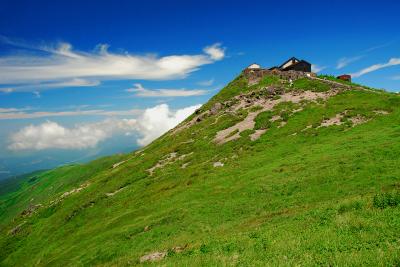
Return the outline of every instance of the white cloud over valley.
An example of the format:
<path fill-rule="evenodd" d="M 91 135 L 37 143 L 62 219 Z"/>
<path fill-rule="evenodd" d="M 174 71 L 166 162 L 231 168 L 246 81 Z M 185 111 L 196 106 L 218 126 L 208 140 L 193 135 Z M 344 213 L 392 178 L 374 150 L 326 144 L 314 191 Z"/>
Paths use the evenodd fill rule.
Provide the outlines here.
<path fill-rule="evenodd" d="M 172 111 L 167 104 L 162 104 L 152 108 L 148 108 L 138 118 L 132 119 L 124 119 L 110 118 L 99 122 L 78 124 L 72 127 L 66 127 L 52 121 L 47 121 L 37 125 L 30 125 L 23 128 L 10 136 L 10 143 L 8 147 L 12 151 L 31 150 L 58 149 L 83 149 L 95 147 L 101 142 L 117 134 L 123 134 L 130 135 L 133 131 L 140 137 L 135 141 L 140 145 L 146 145 L 181 122 L 201 106 L 199 105 L 192 106 Z"/>

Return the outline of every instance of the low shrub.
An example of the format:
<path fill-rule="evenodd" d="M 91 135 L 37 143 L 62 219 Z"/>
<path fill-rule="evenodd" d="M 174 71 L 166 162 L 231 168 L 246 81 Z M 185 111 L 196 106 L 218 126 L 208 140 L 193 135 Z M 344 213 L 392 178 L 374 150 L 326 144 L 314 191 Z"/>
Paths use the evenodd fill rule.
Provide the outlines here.
<path fill-rule="evenodd" d="M 255 119 L 255 128 L 253 128 L 257 130 L 260 129 L 266 129 L 270 127 L 271 125 L 270 119 L 272 118 L 272 112 L 268 111 L 263 112 L 259 113 Z"/>
<path fill-rule="evenodd" d="M 380 193 L 375 195 L 373 199 L 373 207 L 383 209 L 389 207 L 394 207 L 400 205 L 400 192 L 389 192 L 385 193 Z"/>

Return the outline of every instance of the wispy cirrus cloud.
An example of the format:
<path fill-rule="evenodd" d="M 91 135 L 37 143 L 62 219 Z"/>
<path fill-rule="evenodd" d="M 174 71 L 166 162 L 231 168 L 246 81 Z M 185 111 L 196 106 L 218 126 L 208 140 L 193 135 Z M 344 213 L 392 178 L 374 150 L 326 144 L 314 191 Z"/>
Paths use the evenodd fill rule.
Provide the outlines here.
<path fill-rule="evenodd" d="M 388 62 L 384 63 L 375 64 L 361 70 L 352 74 L 350 74 L 354 77 L 359 77 L 372 72 L 385 68 L 393 66 L 400 65 L 400 58 L 391 58 Z"/>
<path fill-rule="evenodd" d="M 321 66 L 313 64 L 312 65 L 312 72 L 317 73 L 318 73 L 327 68 L 326 66 Z"/>
<path fill-rule="evenodd" d="M 368 54 L 373 51 L 387 47 L 394 43 L 393 41 L 391 42 L 390 42 L 373 46 L 368 48 L 364 50 L 359 53 L 361 55 L 350 57 L 344 57 L 340 58 L 337 62 L 336 69 L 341 69 L 347 66 L 364 58 L 365 58 L 366 54 Z"/>
<path fill-rule="evenodd" d="M 377 45 L 370 47 L 363 51 L 366 52 L 371 52 L 375 50 L 382 49 L 380 48 L 385 48 L 392 45 L 392 44 L 396 42 L 393 41 L 389 42 Z"/>
<path fill-rule="evenodd" d="M 215 80 L 213 79 L 208 79 L 210 80 L 206 80 L 198 82 L 197 84 L 201 86 L 209 86 L 213 85 Z"/>
<path fill-rule="evenodd" d="M 183 89 L 185 88 L 179 89 L 148 89 L 144 88 L 141 84 L 137 83 L 135 83 L 133 88 L 126 89 L 125 91 L 129 92 L 134 93 L 135 96 L 142 97 L 182 97 L 197 96 L 207 94 L 208 92 L 207 90 L 197 89 Z"/>
<path fill-rule="evenodd" d="M 336 67 L 336 69 L 341 69 L 349 65 L 350 64 L 355 62 L 363 58 L 365 56 L 356 56 L 354 57 L 343 57 L 338 60 Z"/>
<path fill-rule="evenodd" d="M 54 45 L 41 45 L 33 46 L 18 42 L 14 42 L 2 36 L 1 42 L 24 48 L 26 53 L 17 53 L 0 57 L 0 84 L 9 85 L 15 90 L 26 90 L 37 85 L 33 90 L 40 90 L 40 87 L 51 88 L 73 86 L 96 86 L 103 80 L 126 79 L 159 80 L 177 79 L 183 78 L 205 65 L 221 60 L 225 57 L 225 49 L 218 43 L 205 47 L 202 53 L 191 55 L 170 55 L 160 57 L 154 54 L 142 55 L 135 55 L 128 53 L 114 53 L 108 51 L 108 45 L 98 45 L 94 51 L 86 52 L 73 49 L 72 45 L 68 43 L 61 43 Z"/>
<path fill-rule="evenodd" d="M 141 109 L 116 110 L 91 109 L 84 110 L 78 109 L 73 110 L 53 111 L 33 111 L 29 108 L 0 108 L 0 120 L 23 119 L 47 118 L 54 117 L 59 117 L 82 116 L 135 116 L 140 114 L 144 111 Z"/>

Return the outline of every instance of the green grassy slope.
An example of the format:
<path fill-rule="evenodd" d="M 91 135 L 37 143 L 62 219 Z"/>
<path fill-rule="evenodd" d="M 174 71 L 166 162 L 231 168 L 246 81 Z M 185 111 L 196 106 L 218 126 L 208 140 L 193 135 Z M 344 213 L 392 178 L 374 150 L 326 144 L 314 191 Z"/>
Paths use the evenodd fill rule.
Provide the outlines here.
<path fill-rule="evenodd" d="M 231 109 L 241 101 L 234 97 L 244 93 L 255 101 L 266 98 L 280 99 L 279 95 L 269 96 L 264 86 L 279 87 L 287 92 L 319 91 L 329 92 L 330 83 L 317 80 L 308 81 L 300 80 L 291 87 L 287 81 L 268 76 L 257 85 L 247 86 L 247 77 L 239 76 L 178 128 L 169 132 L 138 152 L 100 160 L 77 167 L 66 167 L 49 171 L 40 176 L 36 186 L 27 184 L 20 190 L 3 197 L 1 219 L 4 224 L 0 240 L 0 263 L 5 266 L 129 266 L 140 264 L 141 256 L 155 252 L 167 252 L 162 261 L 142 263 L 169 266 L 212 266 L 237 265 L 241 266 L 290 265 L 400 265 L 400 180 L 400 96 L 379 91 L 365 90 L 354 86 L 328 98 L 298 103 L 282 102 L 266 113 L 262 112 L 255 118 L 257 129 L 268 129 L 259 139 L 251 142 L 250 137 L 256 129 L 240 131 L 240 138 L 218 145 L 213 141 L 218 132 L 240 122 L 253 112 L 261 112 L 255 103 L 235 111 Z M 21 212 L 32 198 L 42 205 L 32 215 L 18 215 L 9 210 Z M 339 125 L 319 127 L 322 123 L 342 113 Z M 217 103 L 222 103 L 222 108 L 213 112 L 208 112 Z M 76 188 L 82 188 L 61 198 L 63 193 Z M 363 117 L 359 124 L 351 118 Z M 270 122 L 272 117 L 280 115 L 279 119 Z M 117 162 L 122 162 L 119 166 L 111 168 Z M 223 166 L 213 167 L 216 162 Z"/>

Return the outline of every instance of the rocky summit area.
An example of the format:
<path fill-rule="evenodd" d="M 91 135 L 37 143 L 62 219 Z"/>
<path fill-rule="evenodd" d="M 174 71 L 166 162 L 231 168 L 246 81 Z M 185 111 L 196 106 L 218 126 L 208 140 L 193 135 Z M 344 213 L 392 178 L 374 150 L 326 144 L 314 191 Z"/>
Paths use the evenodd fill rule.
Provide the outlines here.
<path fill-rule="evenodd" d="M 291 70 L 246 69 L 186 120 L 147 146 L 131 153 L 102 158 L 86 164 L 64 166 L 26 176 L 18 188 L 0 196 L 0 266 L 129 266 L 142 265 L 169 266 L 307 266 L 312 265 L 341 266 L 368 265 L 377 266 L 398 265 L 400 256 L 400 170 L 400 95 L 363 86 L 329 76 Z"/>

